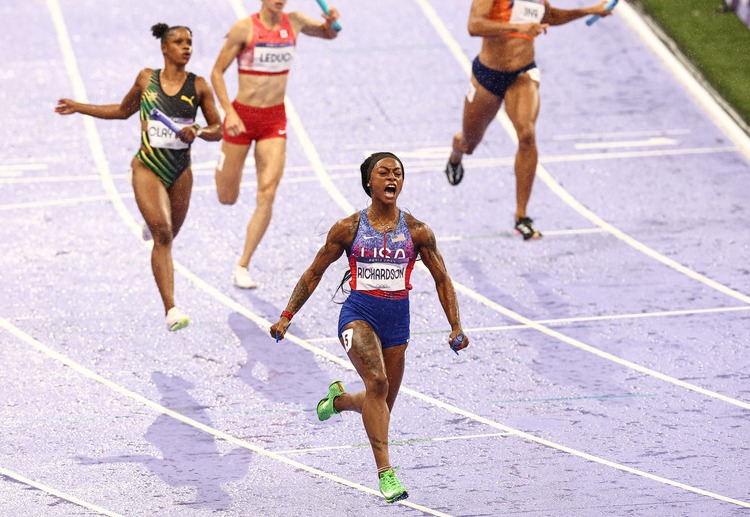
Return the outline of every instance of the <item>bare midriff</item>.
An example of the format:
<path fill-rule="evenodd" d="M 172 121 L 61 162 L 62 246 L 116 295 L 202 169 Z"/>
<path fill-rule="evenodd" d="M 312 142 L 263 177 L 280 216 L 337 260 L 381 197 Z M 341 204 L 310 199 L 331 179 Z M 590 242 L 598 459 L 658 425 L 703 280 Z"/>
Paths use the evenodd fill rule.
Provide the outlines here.
<path fill-rule="evenodd" d="M 244 105 L 261 108 L 276 106 L 283 103 L 288 79 L 288 73 L 271 75 L 253 74 L 245 74 L 239 73 L 239 89 L 235 100 Z"/>
<path fill-rule="evenodd" d="M 484 37 L 479 55 L 479 60 L 483 65 L 492 69 L 506 71 L 515 71 L 520 69 L 534 61 L 534 40 L 516 37 L 500 36 L 494 36 L 492 37 Z"/>

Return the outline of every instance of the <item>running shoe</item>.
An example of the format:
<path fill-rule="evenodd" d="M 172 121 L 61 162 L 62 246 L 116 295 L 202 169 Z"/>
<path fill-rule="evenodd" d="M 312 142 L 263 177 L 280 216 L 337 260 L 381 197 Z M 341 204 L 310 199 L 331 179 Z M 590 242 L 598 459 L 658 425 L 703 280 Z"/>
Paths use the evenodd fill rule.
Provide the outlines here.
<path fill-rule="evenodd" d="M 317 406 L 317 414 L 320 421 L 328 420 L 333 414 L 337 414 L 341 413 L 334 408 L 334 399 L 346 392 L 344 387 L 341 381 L 334 381 L 329 386 L 328 394 L 324 399 L 320 400 Z"/>
<path fill-rule="evenodd" d="M 152 234 L 145 220 L 142 224 L 141 228 L 142 232 L 142 240 L 145 241 L 151 241 L 153 238 Z"/>
<path fill-rule="evenodd" d="M 190 320 L 188 316 L 180 311 L 177 307 L 172 307 L 168 312 L 166 316 L 166 323 L 168 331 L 176 331 L 186 327 L 189 325 Z"/>
<path fill-rule="evenodd" d="M 540 239 L 543 237 L 542 233 L 536 230 L 533 226 L 533 220 L 528 217 L 522 217 L 516 221 L 514 229 L 515 232 L 523 237 L 524 240 L 535 240 Z"/>
<path fill-rule="evenodd" d="M 233 277 L 233 281 L 234 285 L 240 288 L 247 289 L 252 289 L 256 288 L 260 285 L 252 279 L 249 272 L 247 268 L 239 265 L 237 265 L 234 270 Z"/>
<path fill-rule="evenodd" d="M 408 493 L 404 487 L 397 478 L 393 469 L 390 469 L 380 475 L 379 484 L 379 488 L 381 493 L 385 498 L 388 503 L 391 503 L 408 498 Z"/>
<path fill-rule="evenodd" d="M 448 180 L 451 185 L 458 185 L 461 181 L 464 175 L 464 169 L 462 163 L 454 164 L 449 161 L 448 160 L 445 170 L 446 175 Z"/>

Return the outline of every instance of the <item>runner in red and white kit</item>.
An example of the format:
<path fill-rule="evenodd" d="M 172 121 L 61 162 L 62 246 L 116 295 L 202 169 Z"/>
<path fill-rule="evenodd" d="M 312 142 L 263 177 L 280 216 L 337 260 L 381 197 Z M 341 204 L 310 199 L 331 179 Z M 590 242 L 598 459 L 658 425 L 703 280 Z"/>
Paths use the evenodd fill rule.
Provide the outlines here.
<path fill-rule="evenodd" d="M 439 299 L 451 328 L 447 345 L 462 332 L 456 295 L 432 231 L 427 225 L 399 209 L 396 203 L 404 182 L 404 170 L 401 161 L 391 153 L 375 153 L 366 159 L 360 167 L 363 188 L 373 201 L 369 207 L 337 222 L 330 230 L 325 243 L 298 282 L 281 317 L 270 329 L 271 337 L 282 340 L 293 317 L 312 294 L 327 268 L 346 252 L 348 256 L 351 292 L 341 308 L 338 332 L 340 341 L 365 386 L 363 391 L 348 394 L 339 380 L 331 383 L 326 397 L 318 403 L 317 413 L 320 420 L 327 420 L 332 415 L 346 410 L 361 413 L 378 469 L 380 491 L 389 503 L 408 497 L 407 491 L 396 477 L 390 462 L 388 443 L 390 415 L 400 388 L 405 366 L 405 354 L 410 338 L 408 293 L 411 288 L 410 277 L 415 261 L 418 256 L 432 275 Z M 461 350 L 470 344 L 467 336 L 454 349 Z"/>
<path fill-rule="evenodd" d="M 221 106 L 225 113 L 223 142 L 215 177 L 219 201 L 223 204 L 234 204 L 238 198 L 243 169 L 251 144 L 255 141 L 255 161 L 258 184 L 256 198 L 256 207 L 248 224 L 243 252 L 233 273 L 234 285 L 243 288 L 254 288 L 258 285 L 251 277 L 248 269 L 252 256 L 269 225 L 276 191 L 282 176 L 286 154 L 286 118 L 284 102 L 289 70 L 295 54 L 296 38 L 300 34 L 332 40 L 338 33 L 332 26 L 339 16 L 338 9 L 331 7 L 321 23 L 300 12 L 283 13 L 287 0 L 263 0 L 260 11 L 234 24 L 212 69 L 211 80 Z M 236 58 L 238 66 L 239 87 L 235 100 L 231 102 L 223 74 Z"/>

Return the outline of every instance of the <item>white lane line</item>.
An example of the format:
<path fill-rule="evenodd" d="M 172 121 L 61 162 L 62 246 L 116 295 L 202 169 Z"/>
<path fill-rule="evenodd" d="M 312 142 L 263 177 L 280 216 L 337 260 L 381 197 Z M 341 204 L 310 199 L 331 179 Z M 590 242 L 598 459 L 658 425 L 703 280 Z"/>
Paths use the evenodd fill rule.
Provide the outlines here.
<path fill-rule="evenodd" d="M 15 177 L 4 179 L 0 179 L 0 184 L 37 184 L 63 182 L 85 182 L 99 180 L 98 175 L 71 175 L 69 176 L 20 177 Z"/>
<path fill-rule="evenodd" d="M 624 159 L 681 156 L 728 153 L 738 153 L 737 147 L 701 147 L 695 148 L 607 152 L 554 155 L 540 155 L 539 163 L 568 163 Z M 0 184 L 35 184 L 65 182 L 99 181 L 101 177 L 96 175 L 25 177 L 19 172 L 10 171 L 5 173 L 0 172 Z M 515 158 L 511 156 L 504 158 L 465 158 L 466 168 L 502 166 L 509 167 L 513 165 Z M 441 171 L 445 165 L 445 160 L 435 161 L 428 159 L 421 159 L 410 162 L 409 172 L 431 172 Z M 211 161 L 210 168 L 208 163 L 193 164 L 193 176 L 198 177 L 213 177 L 215 164 Z M 329 165 L 325 167 L 329 172 L 334 170 L 347 171 L 358 171 L 359 164 Z M 286 167 L 284 173 L 297 172 L 314 172 L 311 165 Z M 337 179 L 359 176 L 359 172 L 351 172 L 330 176 Z M 285 181 L 318 181 L 315 177 L 291 178 L 285 177 Z M 110 177 L 115 180 L 129 180 L 130 174 L 111 174 Z M 255 169 L 252 164 L 248 164 L 243 171 L 248 174 L 255 174 Z M 609 144 L 599 143 L 594 147 L 609 148 Z M 292 103 L 288 98 L 285 103 Z"/>
<path fill-rule="evenodd" d="M 381 496 L 376 491 L 350 481 L 292 460 L 279 453 L 268 450 L 209 426 L 169 409 L 109 380 L 45 345 L 0 316 L 0 327 L 27 344 L 76 372 L 107 387 L 113 391 L 131 399 L 153 410 L 235 445 L 324 478 L 374 495 Z M 646 472 L 580 451 L 533 435 L 459 408 L 402 385 L 401 392 L 429 404 L 531 442 L 537 443 L 599 464 L 688 491 L 740 506 L 750 508 L 750 503 L 718 494 Z M 188 278 L 197 286 L 265 329 L 270 327 L 270 322 L 248 310 L 240 304 L 230 299 L 180 265 L 181 273 L 187 273 Z M 310 345 L 307 341 L 287 332 L 285 339 L 335 363 L 348 370 L 354 370 L 353 366 L 347 361 L 326 351 Z M 432 509 L 404 501 L 399 503 L 433 515 L 447 515 Z"/>
<path fill-rule="evenodd" d="M 20 483 L 37 489 L 76 505 L 101 514 L 113 517 L 120 517 L 120 514 L 115 513 L 83 500 L 75 496 L 66 493 L 44 484 L 38 482 L 21 475 L 0 466 L 0 475 L 10 478 Z"/>
<path fill-rule="evenodd" d="M 557 182 L 540 163 L 537 168 L 537 176 L 562 200 L 581 215 L 647 256 L 685 275 L 726 295 L 745 303 L 750 304 L 750 296 L 746 295 L 717 282 L 659 253 L 610 224 L 595 214 L 576 199 Z M 471 76 L 471 65 L 469 60 L 430 4 L 428 0 L 414 0 L 421 8 L 424 13 L 467 76 Z M 724 114 L 726 119 L 735 127 L 733 132 L 730 127 L 726 127 L 727 134 L 732 133 L 732 139 L 739 138 L 738 131 L 744 138 L 736 141 L 739 148 L 750 155 L 750 138 L 742 132 L 730 118 Z M 518 143 L 516 132 L 504 110 L 500 110 L 496 117 L 506 131 L 513 142 Z M 623 11 L 627 12 L 627 18 L 639 18 L 628 4 L 622 4 Z M 703 96 L 709 97 L 702 88 Z M 689 90 L 696 95 L 695 88 Z M 689 75 L 683 70 L 682 75 Z"/>
<path fill-rule="evenodd" d="M 684 310 L 662 311 L 647 313 L 639 313 L 612 315 L 592 316 L 588 316 L 541 320 L 535 320 L 536 323 L 555 326 L 564 326 L 576 323 L 594 322 L 633 319 L 655 318 L 691 315 L 698 315 L 716 313 L 724 313 L 745 311 L 750 311 L 750 306 L 739 306 L 737 307 L 702 309 Z M 526 325 L 521 324 L 517 325 L 512 325 L 479 327 L 471 329 L 464 329 L 468 332 L 485 332 L 527 329 L 532 328 Z"/>
<path fill-rule="evenodd" d="M 750 410 L 750 404 L 674 378 L 602 351 L 530 320 L 504 307 L 458 283 L 454 282 L 456 290 L 505 315 L 552 337 L 606 359 L 673 384 Z M 314 167 L 317 176 L 321 178 L 321 184 L 346 214 L 351 213 L 356 210 L 344 197 L 330 180 L 309 137 L 300 124 L 302 146 Z M 722 496 L 627 467 L 532 436 L 522 433 L 528 439 L 610 466 L 633 473 L 680 488 L 723 500 L 727 500 Z M 466 71 L 470 71 L 470 63 L 432 8 L 425 0 L 416 0 L 425 12 L 431 12 L 437 23 L 433 23 L 438 31 L 446 35 L 445 44 L 456 50 Z M 471 418 L 477 416 L 441 402 L 428 396 L 407 388 L 402 388 L 403 392 L 426 401 L 432 401 L 437 405 Z M 510 432 L 515 430 L 493 422 L 495 427 Z M 749 503 L 734 500 L 738 505 L 750 507 Z M 310 345 L 306 342 L 303 347 L 310 349 Z M 263 327 L 267 329 L 271 322 L 267 322 Z M 298 119 L 296 111 L 293 118 Z M 491 422 L 480 417 L 482 421 Z"/>
<path fill-rule="evenodd" d="M 100 195 L 98 196 L 89 196 L 85 197 L 32 202 L 18 203 L 0 205 L 0 210 L 31 209 L 60 206 L 74 206 L 86 203 L 107 201 L 108 203 L 110 199 L 108 195 Z"/>
<path fill-rule="evenodd" d="M 16 164 L 6 164 L 0 165 L 0 174 L 10 172 L 16 173 L 18 172 L 29 171 L 46 170 L 49 168 L 47 164 L 21 163 Z"/>
<path fill-rule="evenodd" d="M 641 147 L 672 146 L 678 145 L 679 141 L 675 139 L 666 137 L 652 137 L 646 140 L 607 141 L 584 143 L 578 143 L 574 144 L 574 148 L 583 150 L 592 149 L 615 149 Z"/>
<path fill-rule="evenodd" d="M 477 421 L 483 422 L 490 426 L 518 436 L 523 439 L 565 452 L 572 455 L 609 467 L 678 488 L 694 493 L 747 508 L 750 508 L 750 502 L 743 501 L 731 498 L 669 479 L 604 459 L 527 433 L 521 432 L 488 419 L 481 418 Z M 476 416 L 472 414 L 411 389 L 402 387 L 402 391 L 426 402 L 474 420 Z"/>
<path fill-rule="evenodd" d="M 532 441 L 593 461 L 691 491 L 750 508 L 750 504 L 729 498 L 621 465 L 534 436 L 497 423 L 415 391 L 403 386 L 402 391 L 414 397 L 442 408 Z M 252 313 L 195 275 L 175 260 L 175 269 L 204 291 L 265 329 L 270 326 L 270 322 Z M 250 446 L 258 449 L 256 452 L 274 457 L 278 456 L 270 452 L 211 428 L 152 402 L 124 388 L 110 383 L 121 393 L 129 393 L 148 406 L 161 408 L 160 412 L 241 446 Z M 310 161 L 322 183 L 343 210 L 352 213 L 353 207 L 337 190 L 326 174 L 320 159 Z M 286 339 L 318 355 L 323 356 L 345 368 L 352 370 L 351 364 L 325 351 L 311 345 L 291 334 L 287 334 Z M 282 457 L 277 457 L 279 461 L 295 464 L 301 469 L 338 482 L 379 496 L 375 491 L 310 467 L 292 461 Z M 90 145 L 99 146 L 95 154 L 101 153 L 105 167 L 99 169 L 103 176 L 102 180 L 108 193 L 117 198 L 117 190 L 107 186 L 112 184 L 111 178 L 106 177 L 109 171 L 99 137 L 89 140 Z M 115 206 L 123 206 L 118 211 L 125 222 L 134 229 L 135 236 L 140 236 L 140 227 L 119 199 L 113 199 Z M 434 510 L 400 500 L 399 504 L 419 509 L 429 514 L 444 515 Z M 244 13 L 244 9 L 238 0 L 230 0 L 235 9 Z M 37 343 L 65 361 L 73 362 L 37 342 Z M 82 367 L 97 379 L 108 382 L 101 376 Z M 93 125 L 86 131 L 96 133 L 96 129 Z M 293 116 L 298 118 L 295 111 L 292 106 Z M 7 323 L 0 317 L 0 324 Z M 308 136 L 303 131 L 302 136 Z M 77 75 L 77 66 L 74 71 Z"/>
<path fill-rule="evenodd" d="M 672 130 L 657 130 L 635 131 L 630 131 L 603 133 L 588 133 L 570 134 L 558 135 L 551 137 L 555 141 L 582 140 L 585 139 L 600 140 L 604 138 L 629 138 L 652 137 L 657 137 L 667 135 L 686 135 L 691 133 L 691 129 L 674 129 Z"/>
<path fill-rule="evenodd" d="M 590 345 L 549 328 L 501 305 L 453 279 L 455 290 L 511 319 L 570 345 L 605 359 L 672 384 L 745 409 L 750 409 L 750 403 L 730 397 L 684 381 L 600 350 Z M 691 277 L 698 279 L 720 291 L 738 297 L 744 302 L 750 304 L 750 297 L 738 293 L 683 266 L 651 250 L 595 216 L 597 221 L 597 225 L 614 234 L 645 253 L 649 251 L 679 271 Z M 445 44 L 456 52 L 456 58 L 466 71 L 470 71 L 470 63 L 431 6 L 427 0 L 415 0 L 420 6 L 437 31 L 445 38 Z M 320 170 L 315 173 L 327 179 L 321 183 L 329 194 L 346 213 L 353 213 L 354 209 L 326 176 L 325 169 L 321 163 Z M 313 145 L 305 133 L 302 143 L 306 153 L 316 156 Z M 569 204 L 578 203 L 560 187 L 562 192 L 570 197 Z M 509 123 L 506 116 L 502 121 Z M 420 263 L 421 269 L 425 267 Z"/>
<path fill-rule="evenodd" d="M 412 439 L 396 441 L 389 441 L 389 446 L 408 445 L 414 443 L 425 443 L 455 441 L 466 441 L 478 439 L 502 437 L 513 436 L 509 433 L 489 433 L 458 436 L 452 436 Z M 338 450 L 345 450 L 372 447 L 369 443 L 309 448 L 303 448 L 274 451 L 278 454 L 295 455 Z"/>
<path fill-rule="evenodd" d="M 638 313 L 610 315 L 592 316 L 563 318 L 540 320 L 536 320 L 537 323 L 543 324 L 564 325 L 572 323 L 586 322 L 607 321 L 626 319 L 636 319 L 662 317 L 668 317 L 688 315 L 696 315 L 722 313 L 746 311 L 750 311 L 750 306 L 736 306 L 734 307 L 698 309 L 675 310 Z"/>
<path fill-rule="evenodd" d="M 714 391 L 684 381 L 609 353 L 536 322 L 518 313 L 498 304 L 486 297 L 459 283 L 454 282 L 455 290 L 507 317 L 535 330 L 604 359 L 610 361 L 669 383 L 745 409 L 750 409 L 750 403 L 730 397 Z"/>
<path fill-rule="evenodd" d="M 745 408 L 750 409 L 750 404 L 677 379 L 610 354 L 537 323 L 494 302 L 458 282 L 454 282 L 456 290 L 510 318 L 585 351 L 635 370 L 655 377 L 665 381 L 725 402 Z M 293 106 L 289 102 L 288 117 L 299 136 L 300 142 L 314 170 L 322 185 L 345 213 L 353 213 L 355 209 L 338 190 L 329 177 Z M 114 188 L 106 188 L 113 183 L 107 176 L 109 170 L 101 143 L 96 132 L 96 127 L 92 124 L 86 127 L 86 132 L 96 134 L 88 139 L 94 155 L 101 157 L 102 163 L 100 170 L 107 193 L 112 196 L 114 204 L 123 219 L 132 228 L 136 228 L 135 234 L 140 240 L 140 227 L 125 207 Z M 215 297 L 219 295 L 228 300 L 224 295 L 195 276 L 186 268 L 175 262 L 175 269 L 190 277 L 195 285 L 205 285 L 204 290 L 209 289 L 213 292 Z M 70 50 L 70 54 L 66 59 L 72 59 L 74 63 L 67 65 L 70 74 L 78 74 L 69 39 L 65 43 Z M 230 0 L 240 17 L 245 11 L 239 0 Z M 76 81 L 82 94 L 85 98 L 85 91 L 79 75 Z M 423 3 L 433 16 L 437 16 L 428 4 L 424 4 L 423 0 L 416 0 Z M 467 59 L 461 54 L 466 68 L 470 66 Z M 441 21 L 437 18 L 437 23 L 447 33 Z M 49 4 L 56 0 L 48 0 Z M 91 120 L 88 116 L 83 120 Z M 271 324 L 263 320 L 263 324 Z M 246 314 L 248 311 L 238 311 Z M 60 17 L 60 23 L 64 26 Z"/>
<path fill-rule="evenodd" d="M 311 165 L 316 177 L 319 182 L 343 211 L 348 215 L 353 213 L 357 210 L 340 192 L 333 182 L 332 178 L 327 172 L 326 168 L 323 164 L 296 110 L 287 97 L 286 103 L 288 119 L 291 123 L 293 129 Z"/>
<path fill-rule="evenodd" d="M 538 175 L 555 194 L 581 215 L 597 226 L 605 230 L 638 251 L 658 262 L 692 279 L 728 296 L 744 303 L 750 304 L 750 296 L 735 290 L 691 269 L 676 261 L 663 255 L 627 234 L 606 221 L 587 208 L 562 187 L 541 165 L 537 170 Z"/>
<path fill-rule="evenodd" d="M 436 236 L 437 242 L 455 242 L 490 239 L 505 238 L 509 236 L 515 236 L 514 232 L 509 231 L 505 232 L 502 232 L 490 234 L 443 236 Z M 545 237 L 550 236 L 576 235 L 587 234 L 605 233 L 609 235 L 606 231 L 600 228 L 585 228 L 583 229 L 547 230 L 544 233 Z"/>
<path fill-rule="evenodd" d="M 594 462 L 671 486 L 719 500 L 750 508 L 750 503 L 725 496 L 636 469 L 568 447 L 504 425 L 443 402 L 430 396 L 402 385 L 401 392 L 433 405 L 500 430 L 513 434 L 527 440 Z M 455 281 L 455 290 L 526 326 L 602 358 L 670 383 L 749 410 L 750 404 L 691 384 L 650 369 L 602 351 L 537 323 L 496 303 Z M 308 350 L 328 358 L 335 357 L 335 362 L 343 367 L 353 370 L 351 365 L 325 351 L 320 351 L 308 342 L 286 333 L 286 338 Z M 343 197 L 329 180 L 324 186 L 345 212 L 353 212 L 353 207 Z M 253 316 L 253 320 L 266 330 L 272 324 L 257 316 Z M 312 147 L 312 143 L 305 141 L 303 147 Z M 427 269 L 420 262 L 421 269 Z M 324 167 L 320 173 L 325 175 Z"/>
<path fill-rule="evenodd" d="M 197 421 L 178 412 L 165 407 L 102 376 L 45 345 L 14 325 L 4 318 L 0 317 L 0 328 L 4 328 L 7 332 L 51 358 L 81 375 L 94 381 L 121 395 L 149 408 L 155 412 L 172 418 L 229 443 L 246 449 L 298 469 L 378 497 L 382 497 L 379 492 L 364 486 L 288 458 L 281 454 L 276 453 Z M 433 515 L 442 516 L 448 515 L 441 512 L 415 504 L 404 502 L 405 505 Z"/>
<path fill-rule="evenodd" d="M 548 155 L 540 157 L 540 163 L 560 163 L 581 162 L 599 160 L 632 159 L 639 158 L 666 157 L 727 153 L 739 153 L 736 147 L 723 147 L 707 147 L 672 149 L 649 150 L 637 151 L 626 151 L 595 153 L 564 155 Z"/>
<path fill-rule="evenodd" d="M 134 235 L 140 238 L 141 234 L 141 226 L 130 214 L 120 197 L 114 184 L 101 140 L 92 117 L 81 115 L 85 133 L 100 179 L 105 190 L 116 211 Z M 89 103 L 87 93 L 77 63 L 72 45 L 58 0 L 47 0 L 47 6 L 51 16 L 67 73 L 72 85 L 74 98 L 80 102 Z"/>
<path fill-rule="evenodd" d="M 162 414 L 166 415 L 226 441 L 304 471 L 378 497 L 383 497 L 379 492 L 332 474 L 292 460 L 208 426 L 160 405 L 101 376 L 44 345 L 0 317 L 0 326 L 46 354 L 85 376 Z M 84 117 L 85 131 L 102 179 L 102 184 L 123 221 L 140 240 L 141 229 L 137 222 L 124 205 L 113 182 L 102 144 L 95 126 L 89 117 Z M 57 0 L 46 0 L 52 14 L 68 72 L 74 85 L 76 96 L 80 99 L 86 99 L 86 93 L 77 65 L 72 47 Z M 214 293 L 214 297 L 253 320 L 261 320 L 266 329 L 271 325 L 250 312 L 196 276 L 180 263 L 174 260 L 174 269 L 184 275 L 196 285 L 208 292 Z M 398 501 L 398 504 L 410 507 L 431 515 L 450 517 L 449 514 L 408 501 Z M 238 0 L 229 0 L 237 12 L 245 12 Z M 286 106 L 290 109 L 294 112 L 293 106 Z"/>
<path fill-rule="evenodd" d="M 696 315 L 720 313 L 743 312 L 750 311 L 750 306 L 738 306 L 734 307 L 678 310 L 623 314 L 546 319 L 540 320 L 532 320 L 536 323 L 553 326 L 565 326 L 578 323 L 653 318 Z M 472 334 L 477 333 L 534 329 L 526 324 L 508 324 L 510 325 L 470 327 L 463 328 L 465 331 Z M 308 338 L 307 341 L 311 343 L 338 342 L 338 336 L 328 336 L 316 338 Z M 418 332 L 413 332 L 412 335 L 422 335 L 445 334 L 447 329 Z"/>

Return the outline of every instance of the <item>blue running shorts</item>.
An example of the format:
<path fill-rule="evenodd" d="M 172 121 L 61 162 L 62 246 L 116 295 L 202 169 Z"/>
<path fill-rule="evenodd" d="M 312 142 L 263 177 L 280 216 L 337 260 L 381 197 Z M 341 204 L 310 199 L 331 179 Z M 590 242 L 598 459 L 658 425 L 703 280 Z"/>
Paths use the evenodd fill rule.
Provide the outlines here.
<path fill-rule="evenodd" d="M 338 327 L 338 336 L 342 335 L 345 326 L 354 321 L 359 320 L 367 322 L 373 329 L 381 341 L 382 349 L 408 343 L 410 338 L 410 322 L 409 301 L 408 297 L 401 299 L 387 299 L 374 296 L 352 290 L 348 297 L 343 304 L 340 313 Z"/>

